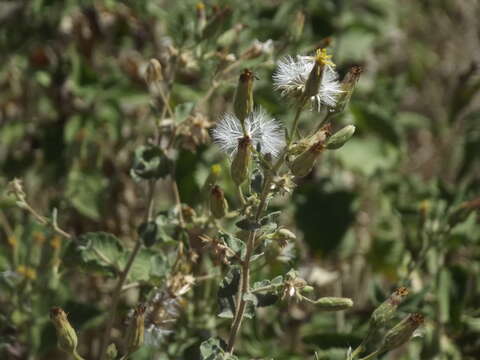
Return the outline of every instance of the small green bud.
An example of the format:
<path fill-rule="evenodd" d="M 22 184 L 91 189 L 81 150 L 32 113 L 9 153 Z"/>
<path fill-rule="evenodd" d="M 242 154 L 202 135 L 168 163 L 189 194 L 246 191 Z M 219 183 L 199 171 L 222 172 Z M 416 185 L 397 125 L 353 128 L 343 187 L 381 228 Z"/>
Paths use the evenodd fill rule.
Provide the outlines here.
<path fill-rule="evenodd" d="M 245 136 L 240 139 L 239 138 L 237 151 L 232 162 L 231 167 L 231 174 L 232 178 L 237 185 L 241 184 L 248 178 L 250 163 L 251 163 L 252 143 L 250 136 Z"/>
<path fill-rule="evenodd" d="M 399 305 L 404 299 L 408 294 L 408 289 L 404 287 L 400 287 L 393 292 L 390 297 L 377 307 L 372 314 L 369 323 L 369 327 L 367 335 L 364 340 L 362 344 L 365 345 L 370 343 L 374 339 L 378 336 L 378 332 L 387 325 L 394 316 Z"/>
<path fill-rule="evenodd" d="M 220 219 L 226 216 L 228 209 L 228 204 L 223 191 L 218 185 L 214 185 L 211 190 L 210 195 L 210 210 L 212 214 L 216 219 Z"/>
<path fill-rule="evenodd" d="M 55 307 L 50 310 L 50 318 L 54 325 L 56 329 L 57 337 L 57 342 L 59 349 L 73 356 L 76 356 L 76 350 L 78 343 L 78 339 L 75 331 L 67 319 L 67 315 L 60 307 Z"/>
<path fill-rule="evenodd" d="M 379 306 L 375 310 L 372 314 L 370 321 L 371 326 L 375 327 L 377 329 L 386 325 L 393 317 L 399 305 L 408 294 L 408 289 L 404 287 L 400 287 L 393 292 L 390 297 Z"/>
<path fill-rule="evenodd" d="M 316 162 L 324 148 L 325 147 L 323 141 L 319 141 L 313 145 L 307 150 L 295 158 L 290 164 L 290 169 L 293 175 L 299 177 L 303 177 L 309 174 Z"/>
<path fill-rule="evenodd" d="M 253 84 L 254 76 L 253 72 L 246 68 L 240 75 L 234 99 L 234 112 L 237 118 L 239 119 L 243 126 L 245 120 L 253 111 Z"/>
<path fill-rule="evenodd" d="M 387 352 L 399 347 L 407 342 L 412 336 L 414 332 L 424 321 L 424 316 L 418 313 L 414 313 L 409 315 L 387 332 L 385 336 L 381 347 L 379 353 Z"/>
<path fill-rule="evenodd" d="M 322 297 L 315 301 L 318 310 L 323 311 L 339 311 L 348 309 L 352 307 L 353 306 L 353 302 L 352 300 L 348 298 L 332 297 Z"/>
<path fill-rule="evenodd" d="M 329 138 L 326 145 L 326 148 L 330 150 L 334 150 L 342 147 L 353 135 L 355 131 L 355 126 L 353 125 L 347 125 L 340 130 L 338 131 Z"/>
<path fill-rule="evenodd" d="M 306 293 L 310 293 L 314 291 L 314 287 L 309 285 L 306 285 L 302 290 L 302 292 Z"/>
<path fill-rule="evenodd" d="M 127 332 L 127 338 L 126 342 L 127 354 L 131 354 L 138 350 L 142 346 L 144 342 L 144 327 L 145 313 L 146 307 L 140 304 L 135 310 L 129 326 Z"/>
<path fill-rule="evenodd" d="M 348 104 L 350 100 L 351 96 L 358 81 L 362 72 L 362 68 L 358 66 L 353 66 L 345 76 L 341 83 L 342 91 L 337 100 L 337 103 L 333 111 L 336 113 L 342 112 Z"/>

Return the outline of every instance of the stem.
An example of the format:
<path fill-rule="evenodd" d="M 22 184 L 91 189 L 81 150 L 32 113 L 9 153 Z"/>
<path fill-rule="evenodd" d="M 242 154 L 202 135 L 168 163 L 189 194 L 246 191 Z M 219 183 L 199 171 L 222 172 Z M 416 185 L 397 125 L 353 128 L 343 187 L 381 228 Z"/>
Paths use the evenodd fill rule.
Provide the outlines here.
<path fill-rule="evenodd" d="M 249 236 L 247 242 L 247 246 L 245 258 L 242 264 L 241 281 L 240 285 L 241 289 L 238 295 L 237 308 L 230 332 L 227 351 L 231 354 L 233 351 L 237 334 L 240 330 L 246 306 L 246 302 L 243 296 L 249 292 L 250 274 L 250 259 L 254 249 L 256 231 L 249 231 Z M 260 198 L 260 202 L 255 217 L 255 221 L 258 221 L 266 207 L 267 199 L 270 192 L 273 179 L 276 173 L 280 168 L 285 160 L 285 156 L 295 136 L 296 130 L 298 126 L 299 119 L 306 100 L 303 100 L 299 105 L 293 122 L 287 143 L 279 158 L 266 179 Z"/>
<path fill-rule="evenodd" d="M 250 258 L 252 254 L 253 246 L 255 235 L 255 231 L 251 231 L 247 242 L 247 246 L 245 258 L 242 264 L 241 290 L 239 294 L 239 298 L 237 302 L 238 306 L 229 336 L 228 345 L 228 352 L 232 353 L 234 346 L 237 334 L 241 326 L 246 305 L 246 301 L 244 299 L 244 295 L 249 292 L 250 272 Z"/>
<path fill-rule="evenodd" d="M 115 321 L 115 316 L 123 286 L 128 276 L 134 261 L 140 250 L 142 245 L 142 240 L 138 236 L 135 245 L 124 269 L 120 274 L 120 277 L 114 290 L 110 307 L 107 323 L 102 340 L 100 355 L 100 360 L 104 359 L 105 357 L 111 330 Z M 150 181 L 149 184 L 147 199 L 148 203 L 145 218 L 146 221 L 151 220 L 153 211 L 155 187 L 155 181 Z"/>
<path fill-rule="evenodd" d="M 72 353 L 73 358 L 76 360 L 86 360 L 78 354 L 76 350 Z"/>
<path fill-rule="evenodd" d="M 363 345 L 363 341 L 362 344 L 361 344 L 353 351 L 351 355 L 351 359 L 353 359 L 357 356 L 361 354 L 360 353 L 364 351 L 365 349 Z"/>
<path fill-rule="evenodd" d="M 377 350 L 372 353 L 361 359 L 359 360 L 367 360 L 372 359 L 378 355 L 379 355 L 379 350 Z"/>
<path fill-rule="evenodd" d="M 246 202 L 240 183 L 236 188 L 238 196 L 243 207 L 244 206 L 246 205 Z"/>

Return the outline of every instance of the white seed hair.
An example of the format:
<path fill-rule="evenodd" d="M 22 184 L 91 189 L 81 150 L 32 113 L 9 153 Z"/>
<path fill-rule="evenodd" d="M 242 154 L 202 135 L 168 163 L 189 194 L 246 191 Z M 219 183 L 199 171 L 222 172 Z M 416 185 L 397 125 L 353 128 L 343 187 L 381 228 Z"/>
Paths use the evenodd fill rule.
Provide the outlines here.
<path fill-rule="evenodd" d="M 270 154 L 277 158 L 285 144 L 283 129 L 279 122 L 272 118 L 262 108 L 258 108 L 253 112 L 245 120 L 245 128 L 252 141 L 252 145 L 256 148 L 259 147 L 262 154 Z M 213 140 L 221 150 L 231 156 L 236 153 L 239 139 L 244 137 L 241 124 L 238 118 L 234 115 L 230 113 L 226 113 L 217 124 L 211 133 Z"/>
<path fill-rule="evenodd" d="M 286 97 L 290 96 L 297 97 L 304 91 L 307 80 L 314 66 L 315 61 L 315 57 L 309 56 L 297 56 L 294 58 L 290 56 L 286 56 L 278 62 L 277 69 L 273 75 L 274 88 L 279 91 L 282 96 Z M 332 65 L 325 65 L 320 85 L 317 94 L 310 98 L 311 107 L 320 112 L 322 104 L 332 108 L 336 104 L 338 95 L 342 92 L 341 85 L 338 79 L 338 75 Z"/>

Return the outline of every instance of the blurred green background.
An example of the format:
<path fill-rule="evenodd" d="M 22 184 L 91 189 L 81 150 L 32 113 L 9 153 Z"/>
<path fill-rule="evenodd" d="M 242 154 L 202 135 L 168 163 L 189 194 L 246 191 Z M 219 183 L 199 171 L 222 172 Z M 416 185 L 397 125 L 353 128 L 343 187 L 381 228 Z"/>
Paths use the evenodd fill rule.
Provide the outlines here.
<path fill-rule="evenodd" d="M 304 278 L 316 285 L 318 294 L 351 297 L 355 303 L 353 310 L 333 315 L 318 314 L 313 307 L 285 303 L 260 312 L 255 320 L 246 321 L 238 348 L 240 358 L 304 359 L 317 353 L 318 359 L 344 359 L 347 347 L 357 345 L 365 333 L 370 312 L 397 286 L 408 283 L 412 293 L 400 312 L 421 311 L 427 319 L 420 338 L 385 359 L 477 359 L 480 352 L 480 227 L 478 214 L 473 212 L 447 234 L 439 233 L 457 208 L 480 195 L 480 71 L 480 3 L 474 0 L 205 1 L 205 10 L 209 18 L 226 8 L 230 9 L 211 36 L 200 41 L 196 33 L 197 1 L 89 1 L 21 0 L 0 2 L 0 189 L 5 189 L 12 178 L 21 178 L 30 203 L 46 215 L 57 207 L 61 226 L 76 235 L 89 231 L 110 231 L 128 244 L 142 219 L 143 193 L 128 174 L 136 147 L 146 143 L 155 131 L 149 93 L 142 75 L 149 58 L 157 58 L 164 66 L 175 56 L 175 78 L 171 80 L 171 106 L 179 118 L 186 118 L 193 107 L 206 116 L 202 125 L 186 123 L 178 155 L 176 176 L 183 203 L 195 208 L 200 202 L 200 189 L 212 163 L 221 163 L 226 170 L 229 162 L 209 140 L 206 131 L 230 108 L 238 75 L 245 66 L 256 71 L 255 100 L 286 125 L 293 120 L 292 108 L 273 91 L 271 77 L 276 60 L 287 54 L 309 54 L 319 46 L 328 44 L 341 77 L 354 64 L 365 68 L 347 111 L 335 119 L 334 125 L 353 124 L 358 128 L 353 140 L 340 150 L 328 153 L 310 176 L 299 181 L 291 199 L 281 197 L 272 204 L 282 211 L 282 221 L 299 235 L 290 266 L 299 269 Z M 61 359 L 65 355 L 56 350 L 54 330 L 47 318 L 50 306 L 64 305 L 80 337 L 80 350 L 88 360 L 96 350 L 96 343 L 112 283 L 64 261 L 60 284 L 45 289 L 44 274 L 36 259 L 48 246 L 53 235 L 16 206 L 4 190 L 0 195 L 0 354 L 2 359 Z M 145 348 L 133 358 L 198 359 L 198 345 L 215 327 L 206 319 L 216 313 L 214 298 L 204 317 L 183 316 L 159 350 Z M 26 276 L 19 266 L 35 268 L 27 290 L 12 287 L 10 276 Z M 158 197 L 159 210 L 169 210 L 174 200 L 167 186 Z M 305 113 L 300 127 L 310 129 L 321 120 L 316 112 Z M 408 276 L 409 265 L 427 247 L 425 261 Z M 206 97 L 215 78 L 232 63 L 236 64 Z M 261 271 L 274 275 L 290 267 L 277 264 Z M 264 44 L 259 54 L 248 58 L 245 54 L 260 42 Z M 195 304 L 196 292 L 186 301 Z M 126 300 L 123 313 L 132 305 Z"/>

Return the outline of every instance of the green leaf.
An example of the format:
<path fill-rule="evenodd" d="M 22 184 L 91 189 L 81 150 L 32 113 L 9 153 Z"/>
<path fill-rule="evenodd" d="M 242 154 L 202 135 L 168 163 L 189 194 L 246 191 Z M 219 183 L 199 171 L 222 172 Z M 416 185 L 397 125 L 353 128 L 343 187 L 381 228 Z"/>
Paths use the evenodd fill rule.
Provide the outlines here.
<path fill-rule="evenodd" d="M 170 174 L 172 166 L 172 162 L 159 147 L 149 145 L 147 146 L 142 146 L 136 149 L 133 164 L 130 173 L 132 177 L 136 181 L 156 179 L 163 178 Z"/>
<path fill-rule="evenodd" d="M 100 219 L 100 206 L 102 202 L 102 195 L 108 184 L 108 180 L 104 176 L 99 173 L 94 173 L 82 172 L 79 170 L 72 170 L 68 176 L 66 192 L 65 196 L 76 210 L 83 215 L 96 220 Z"/>
<path fill-rule="evenodd" d="M 201 359 L 206 360 L 236 360 L 237 357 L 226 352 L 227 345 L 223 340 L 217 337 L 213 337 L 201 343 L 200 348 Z"/>
<path fill-rule="evenodd" d="M 183 103 L 176 106 L 174 111 L 175 115 L 175 121 L 178 123 L 182 122 L 187 119 L 190 114 L 191 114 L 192 110 L 194 107 L 195 103 L 191 102 L 186 102 L 188 103 Z"/>
<path fill-rule="evenodd" d="M 75 240 L 71 242 L 64 256 L 64 263 L 78 265 L 86 270 L 95 270 L 110 274 L 115 273 L 118 269 L 124 254 L 124 250 L 119 240 L 114 235 L 103 232 L 95 232 L 82 235 Z"/>

